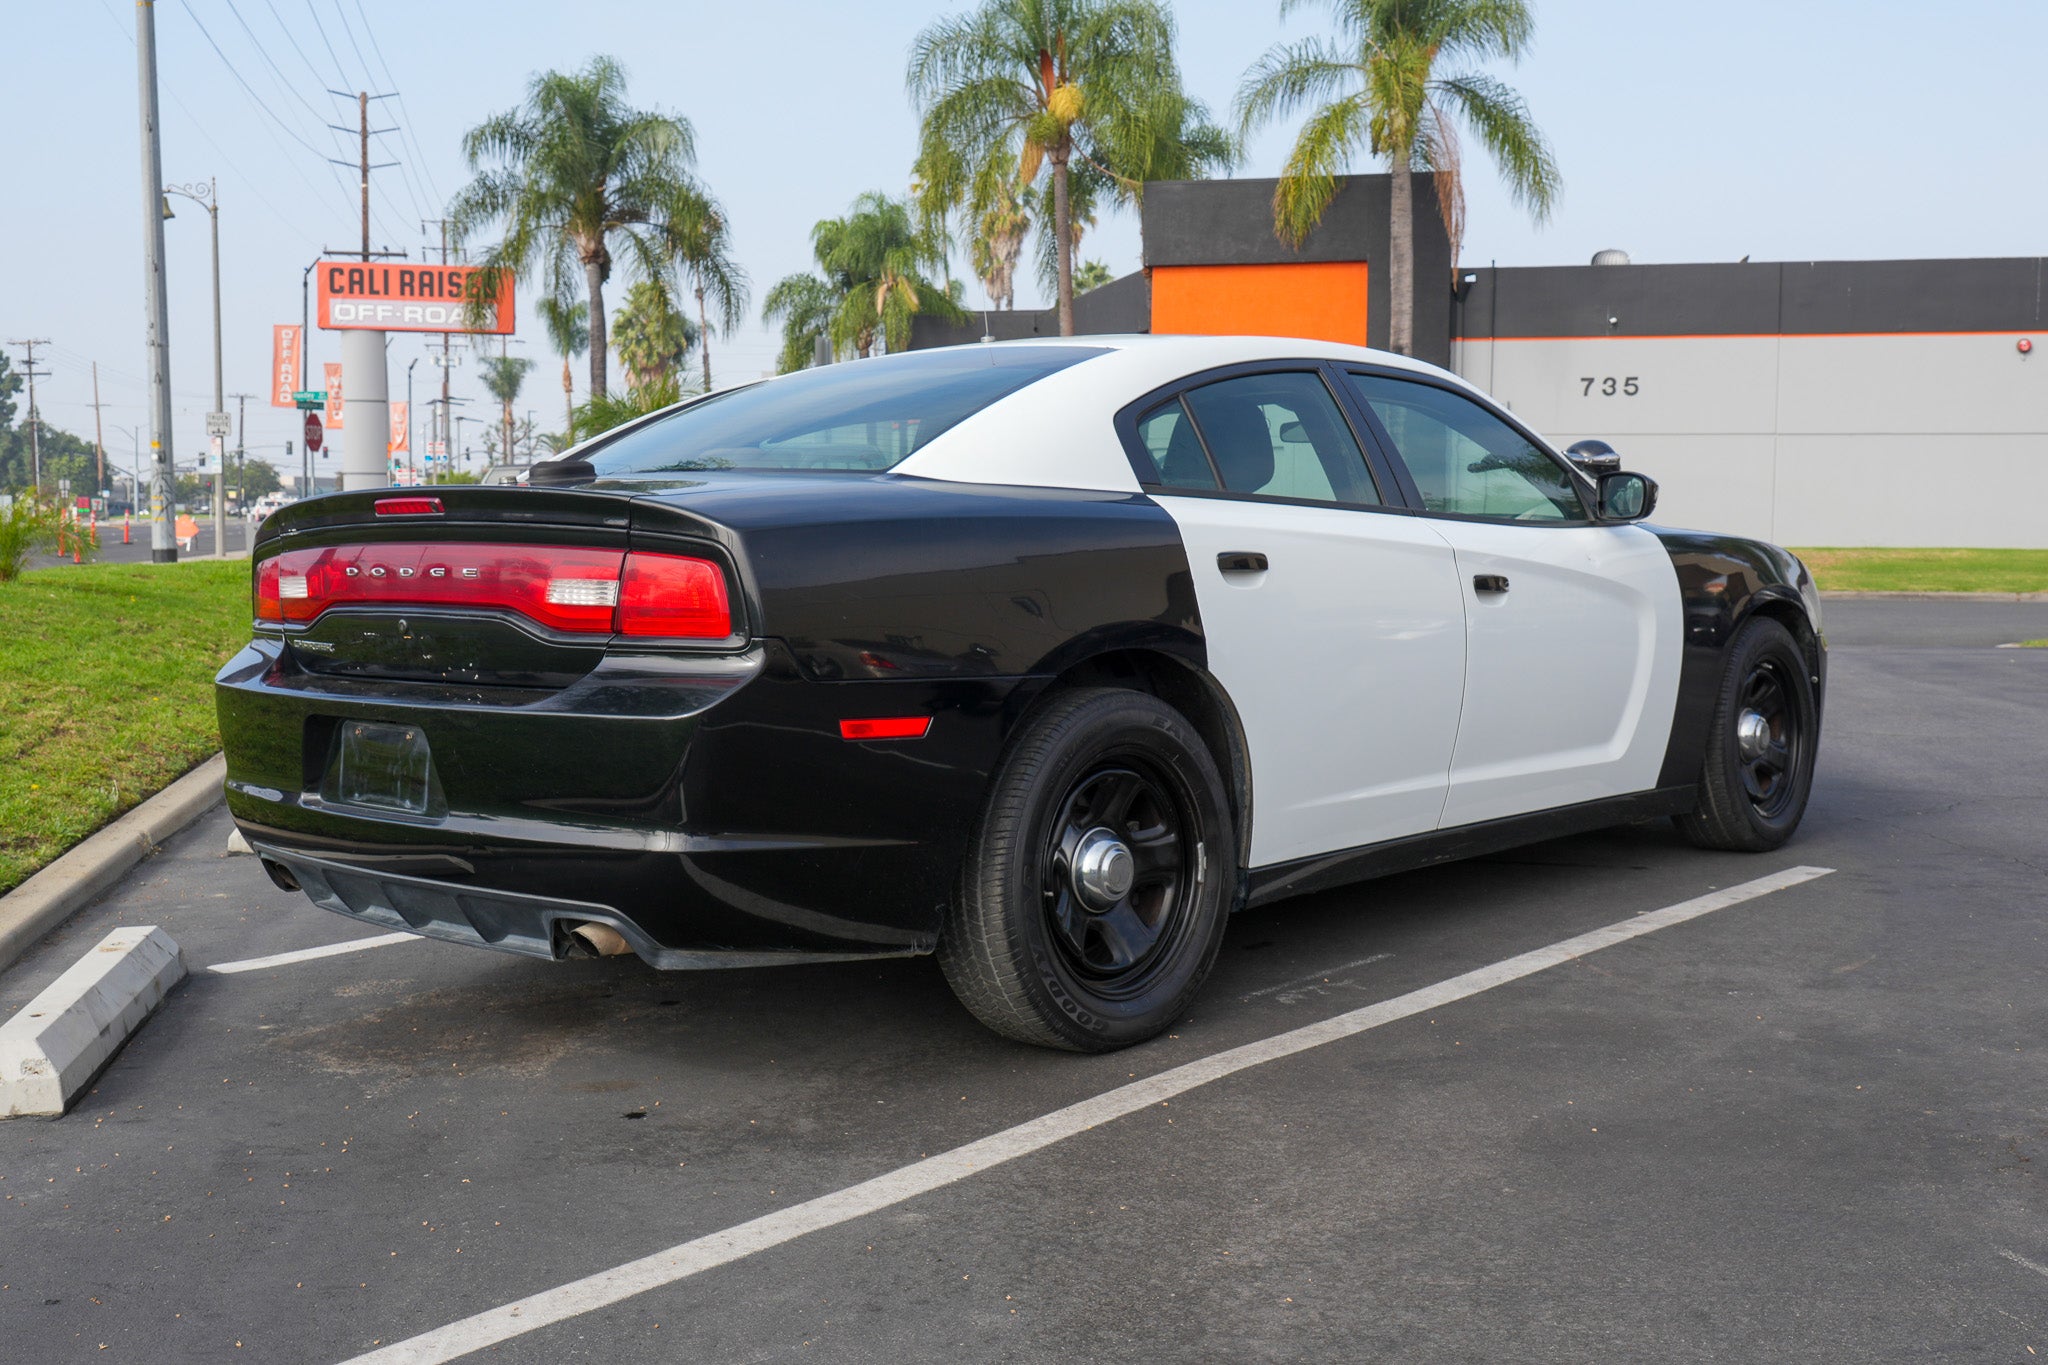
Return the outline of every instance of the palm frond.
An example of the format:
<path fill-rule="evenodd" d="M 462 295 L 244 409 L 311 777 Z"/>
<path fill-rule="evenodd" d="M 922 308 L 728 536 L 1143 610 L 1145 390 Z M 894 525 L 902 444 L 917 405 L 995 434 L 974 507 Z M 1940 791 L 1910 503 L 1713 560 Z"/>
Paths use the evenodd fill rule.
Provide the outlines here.
<path fill-rule="evenodd" d="M 1477 72 L 1439 80 L 1435 85 L 1442 98 L 1458 108 L 1498 166 L 1514 200 L 1540 222 L 1547 219 L 1562 188 L 1561 175 L 1547 142 L 1535 125 L 1520 95 L 1496 79 Z"/>

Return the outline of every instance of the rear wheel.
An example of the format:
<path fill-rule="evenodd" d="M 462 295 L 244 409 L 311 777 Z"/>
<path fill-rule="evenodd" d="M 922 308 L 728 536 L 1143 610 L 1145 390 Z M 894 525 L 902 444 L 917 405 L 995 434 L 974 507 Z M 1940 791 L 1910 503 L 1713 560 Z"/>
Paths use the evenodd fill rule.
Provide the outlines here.
<path fill-rule="evenodd" d="M 991 1029 L 1022 1042 L 1081 1051 L 1105 1051 L 1151 1038 L 1173 1023 L 1193 998 L 1215 961 L 1235 882 L 1235 863 L 1224 786 L 1204 745 L 1185 718 L 1152 695 L 1091 688 L 1057 696 L 1028 727 L 999 768 L 937 950 L 941 967 L 960 1000 Z"/>
<path fill-rule="evenodd" d="M 1697 809 L 1674 818 L 1679 829 L 1700 848 L 1764 852 L 1782 845 L 1798 827 L 1809 797 L 1818 742 L 1818 712 L 1807 660 L 1794 637 L 1778 621 L 1759 617 L 1746 622 L 1736 637 L 1709 727 Z"/>

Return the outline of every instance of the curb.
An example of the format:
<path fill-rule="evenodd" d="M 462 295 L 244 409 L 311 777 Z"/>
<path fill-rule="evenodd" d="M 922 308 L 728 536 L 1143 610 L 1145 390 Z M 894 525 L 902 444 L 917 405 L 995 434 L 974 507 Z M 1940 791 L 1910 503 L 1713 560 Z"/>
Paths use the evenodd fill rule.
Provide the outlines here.
<path fill-rule="evenodd" d="M 218 804 L 224 797 L 225 756 L 217 754 L 91 836 L 0 898 L 0 970 L 9 966 L 46 933 L 115 884 L 119 878 L 162 843 Z"/>
<path fill-rule="evenodd" d="M 1823 600 L 1892 600 L 1989 602 L 2012 603 L 2048 603 L 2048 592 L 1932 591 L 1894 591 L 1822 590 L 1820 595 Z"/>
<path fill-rule="evenodd" d="M 59 1117 L 187 973 L 179 947 L 157 926 L 130 926 L 113 931 L 0 1028 L 0 1119 L 22 1116 Z"/>

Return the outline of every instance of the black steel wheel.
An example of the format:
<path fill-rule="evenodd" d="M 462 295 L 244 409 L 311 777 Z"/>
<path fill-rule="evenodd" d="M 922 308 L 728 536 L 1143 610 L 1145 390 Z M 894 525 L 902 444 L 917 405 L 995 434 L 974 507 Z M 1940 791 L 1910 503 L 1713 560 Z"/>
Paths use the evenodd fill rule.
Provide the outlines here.
<path fill-rule="evenodd" d="M 999 769 L 937 951 L 942 968 L 961 1001 L 994 1030 L 1021 1041 L 1082 1051 L 1106 1051 L 1154 1036 L 1181 1015 L 1213 964 L 1236 879 L 1224 786 L 1204 745 L 1183 716 L 1150 694 L 1090 688 L 1056 696 L 1019 736 Z"/>
<path fill-rule="evenodd" d="M 1698 808 L 1675 819 L 1682 832 L 1701 847 L 1762 852 L 1782 845 L 1798 827 L 1809 797 L 1819 735 L 1819 722 L 1810 664 L 1792 634 L 1775 619 L 1755 618 L 1743 625 L 1730 649 L 1727 670 L 1709 724 Z"/>

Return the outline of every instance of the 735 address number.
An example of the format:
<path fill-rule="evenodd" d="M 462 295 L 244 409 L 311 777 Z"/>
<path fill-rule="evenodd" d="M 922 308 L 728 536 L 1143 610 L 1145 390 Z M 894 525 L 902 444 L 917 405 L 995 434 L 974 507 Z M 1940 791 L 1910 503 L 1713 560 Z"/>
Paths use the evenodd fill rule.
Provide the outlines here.
<path fill-rule="evenodd" d="M 1633 375 L 1621 378 L 1609 377 L 1581 377 L 1582 396 L 1592 396 L 1596 391 L 1603 396 L 1636 396 L 1640 390 L 1639 378 Z"/>

